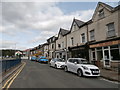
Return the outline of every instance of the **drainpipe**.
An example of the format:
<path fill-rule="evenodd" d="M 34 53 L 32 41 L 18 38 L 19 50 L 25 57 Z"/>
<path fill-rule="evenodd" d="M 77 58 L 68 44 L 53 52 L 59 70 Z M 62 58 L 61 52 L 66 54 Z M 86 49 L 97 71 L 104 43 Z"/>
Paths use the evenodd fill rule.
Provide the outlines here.
<path fill-rule="evenodd" d="M 87 53 L 87 58 L 90 62 L 89 58 L 90 59 L 89 46 L 89 33 L 88 28 L 88 24 L 86 25 L 87 27 L 87 49 L 88 49 L 87 51 L 88 55 Z"/>
<path fill-rule="evenodd" d="M 66 38 L 66 51 L 65 49 L 66 57 L 66 61 L 68 57 L 67 54 L 67 35 L 65 36 Z"/>
<path fill-rule="evenodd" d="M 56 37 L 55 39 L 55 43 L 54 46 L 55 44 L 54 53 L 54 58 L 56 58 Z"/>

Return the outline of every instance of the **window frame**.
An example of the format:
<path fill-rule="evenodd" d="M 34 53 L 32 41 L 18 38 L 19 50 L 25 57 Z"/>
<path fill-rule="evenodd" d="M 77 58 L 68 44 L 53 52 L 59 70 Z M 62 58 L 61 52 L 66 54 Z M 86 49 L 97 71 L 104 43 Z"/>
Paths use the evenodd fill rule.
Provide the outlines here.
<path fill-rule="evenodd" d="M 105 17 L 104 9 L 103 8 L 99 10 L 98 13 L 99 19 L 101 19 Z"/>
<path fill-rule="evenodd" d="M 85 33 L 83 33 L 81 34 L 81 43 L 85 43 L 86 42 Z M 83 41 L 84 40 L 84 42 Z M 83 37 L 84 36 L 84 37 Z M 84 39 L 83 39 L 84 38 Z"/>
<path fill-rule="evenodd" d="M 71 36 L 70 40 L 72 47 L 74 44 L 74 38 L 72 37 Z"/>
<path fill-rule="evenodd" d="M 95 39 L 95 30 L 94 29 L 89 32 L 90 34 L 90 41 L 96 40 Z M 92 34 L 93 31 L 93 36 Z M 92 38 L 93 38 L 93 39 L 92 40 Z"/>
<path fill-rule="evenodd" d="M 107 26 L 107 37 L 112 37 L 116 36 L 115 30 L 115 26 L 114 22 L 110 22 L 112 23 L 109 23 L 105 26 Z M 109 34 L 112 32 L 112 35 Z M 111 26 L 112 25 L 114 26 Z M 111 27 L 113 28 L 110 28 Z"/>

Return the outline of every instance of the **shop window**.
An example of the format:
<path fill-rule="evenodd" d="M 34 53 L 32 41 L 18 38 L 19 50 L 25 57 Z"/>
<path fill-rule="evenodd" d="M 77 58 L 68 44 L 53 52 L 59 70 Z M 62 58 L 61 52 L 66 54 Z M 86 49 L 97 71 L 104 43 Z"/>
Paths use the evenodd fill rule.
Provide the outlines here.
<path fill-rule="evenodd" d="M 111 59 L 114 60 L 120 60 L 120 58 L 119 49 L 113 49 L 115 50 L 111 50 Z"/>
<path fill-rule="evenodd" d="M 109 51 L 107 50 L 104 51 L 105 57 L 104 56 L 105 60 L 109 60 L 110 59 L 109 55 Z"/>
<path fill-rule="evenodd" d="M 95 51 L 95 48 L 91 48 L 92 51 Z"/>
<path fill-rule="evenodd" d="M 97 50 L 97 60 L 103 60 L 103 56 L 102 47 L 98 47 Z"/>
<path fill-rule="evenodd" d="M 93 52 L 93 60 L 95 60 L 95 52 Z"/>
<path fill-rule="evenodd" d="M 112 45 L 114 46 L 110 46 L 110 49 L 118 49 L 118 45 Z"/>
<path fill-rule="evenodd" d="M 97 50 L 97 51 L 102 50 L 102 47 L 98 47 Z"/>
<path fill-rule="evenodd" d="M 99 60 L 103 60 L 103 55 L 102 51 L 97 51 L 97 59 Z"/>
<path fill-rule="evenodd" d="M 105 46 L 104 49 L 108 49 L 108 46 Z"/>
<path fill-rule="evenodd" d="M 120 60 L 120 55 L 118 45 L 113 45 L 115 46 L 110 46 L 111 55 L 111 59 L 114 60 Z"/>

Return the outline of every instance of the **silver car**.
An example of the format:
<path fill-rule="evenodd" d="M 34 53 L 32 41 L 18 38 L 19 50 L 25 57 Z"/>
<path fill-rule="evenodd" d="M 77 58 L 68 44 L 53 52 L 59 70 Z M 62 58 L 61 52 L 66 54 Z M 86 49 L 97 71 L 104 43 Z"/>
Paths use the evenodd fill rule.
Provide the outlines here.
<path fill-rule="evenodd" d="M 50 62 L 50 66 L 57 68 L 55 69 L 60 68 L 64 68 L 65 64 L 65 61 L 64 60 L 59 58 L 54 58 L 56 59 L 52 59 Z"/>
<path fill-rule="evenodd" d="M 68 71 L 78 74 L 78 76 L 100 76 L 100 71 L 98 67 L 94 65 L 90 64 L 89 64 L 87 60 L 82 58 L 70 58 L 66 61 L 66 65 L 64 69 L 66 71 Z"/>

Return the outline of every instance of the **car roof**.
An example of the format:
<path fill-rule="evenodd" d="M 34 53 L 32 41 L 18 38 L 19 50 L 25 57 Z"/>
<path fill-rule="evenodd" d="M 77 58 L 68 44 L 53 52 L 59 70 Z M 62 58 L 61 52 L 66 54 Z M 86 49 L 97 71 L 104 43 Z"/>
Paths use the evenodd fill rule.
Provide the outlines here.
<path fill-rule="evenodd" d="M 45 56 L 41 56 L 40 58 L 47 58 Z"/>
<path fill-rule="evenodd" d="M 60 58 L 53 58 L 56 59 L 62 59 Z"/>

